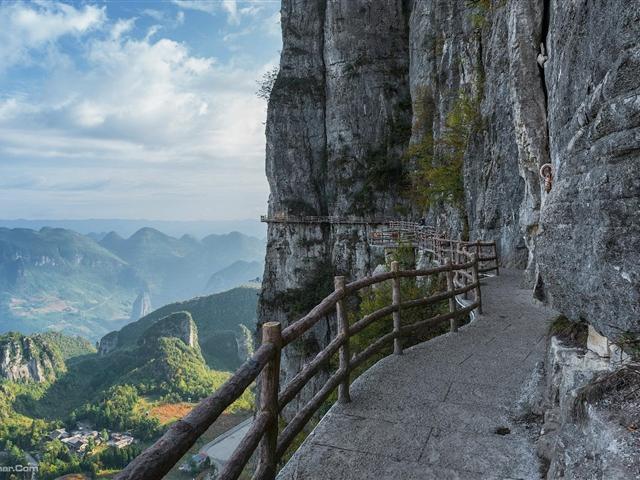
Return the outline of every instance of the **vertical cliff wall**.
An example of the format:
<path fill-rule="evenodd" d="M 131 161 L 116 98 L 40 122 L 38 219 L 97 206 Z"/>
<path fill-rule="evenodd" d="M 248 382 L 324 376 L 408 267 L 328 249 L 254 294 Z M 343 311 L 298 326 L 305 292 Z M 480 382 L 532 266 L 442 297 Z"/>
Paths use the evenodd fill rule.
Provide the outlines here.
<path fill-rule="evenodd" d="M 285 212 L 301 215 L 399 216 L 398 210 L 407 203 L 402 196 L 404 174 L 402 156 L 411 132 L 409 80 L 408 7 L 403 1 L 366 2 L 310 0 L 306 1 L 284 1 L 282 7 L 283 48 L 279 73 L 269 101 L 267 128 L 267 174 L 271 188 L 269 215 Z M 267 254 L 259 316 L 262 321 L 280 321 L 285 325 L 301 316 L 332 290 L 333 276 L 339 273 L 355 276 L 367 273 L 379 263 L 366 243 L 367 227 L 336 225 L 269 224 Z M 283 367 L 286 372 L 296 373 L 305 361 L 328 341 L 332 318 L 315 327 L 301 342 L 284 351 Z M 316 388 L 312 385 L 299 396 L 305 400 Z"/>
<path fill-rule="evenodd" d="M 551 156 L 555 177 L 553 189 L 544 197 L 541 215 L 541 232 L 537 239 L 538 263 L 547 299 L 572 319 L 582 318 L 597 326 L 601 333 L 615 338 L 624 332 L 640 331 L 640 132 L 640 1 L 592 1 L 585 2 L 550 2 L 549 59 L 545 67 L 545 77 L 549 95 L 549 125 Z"/>
<path fill-rule="evenodd" d="M 283 48 L 279 74 L 270 97 L 267 126 L 267 173 L 271 189 L 269 214 L 418 217 L 424 215 L 454 236 L 497 240 L 503 265 L 526 269 L 531 293 L 575 319 L 584 318 L 608 335 L 616 330 L 639 330 L 638 248 L 640 105 L 638 94 L 639 9 L 622 0 L 570 2 L 547 0 L 282 0 Z M 353 277 L 371 272 L 379 260 L 366 244 L 366 227 L 278 224 L 270 224 L 260 318 L 289 324 L 331 290 L 332 275 L 343 274 Z M 455 193 L 427 203 L 417 201 L 410 187 L 423 160 L 461 162 L 462 200 L 455 202 Z M 326 342 L 334 320 L 328 319 L 285 355 L 284 370 L 293 373 Z M 542 164 L 553 163 L 554 185 L 547 195 L 538 172 Z M 301 398 L 308 398 L 313 386 Z"/>

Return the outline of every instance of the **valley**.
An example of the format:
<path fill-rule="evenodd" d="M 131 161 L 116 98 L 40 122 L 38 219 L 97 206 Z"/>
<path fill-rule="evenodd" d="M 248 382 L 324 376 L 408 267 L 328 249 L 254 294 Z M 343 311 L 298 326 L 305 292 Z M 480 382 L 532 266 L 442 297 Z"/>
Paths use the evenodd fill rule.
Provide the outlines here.
<path fill-rule="evenodd" d="M 0 348 L 0 447 L 10 456 L 1 461 L 5 464 L 19 463 L 33 457 L 39 466 L 39 479 L 56 478 L 62 474 L 83 472 L 92 475 L 105 475 L 120 468 L 158 437 L 170 424 L 183 416 L 201 399 L 215 391 L 253 351 L 252 332 L 255 328 L 258 291 L 255 287 L 240 287 L 228 291 L 167 305 L 108 335 L 98 343 L 98 350 L 87 340 L 58 333 L 26 335 L 15 333 L 0 335 Z M 232 425 L 244 419 L 254 404 L 253 391 L 247 391 L 228 411 L 220 422 Z"/>
<path fill-rule="evenodd" d="M 177 238 L 148 227 L 142 228 L 126 239 L 115 232 L 104 235 L 83 235 L 68 229 L 44 227 L 39 230 L 0 228 L 0 332 L 16 331 L 31 333 L 51 330 L 85 337 L 95 342 L 108 332 L 119 329 L 156 308 L 173 302 L 187 300 L 196 296 L 220 292 L 246 283 L 255 285 L 262 273 L 265 244 L 263 240 L 237 232 L 207 235 L 201 239 L 188 235 Z"/>

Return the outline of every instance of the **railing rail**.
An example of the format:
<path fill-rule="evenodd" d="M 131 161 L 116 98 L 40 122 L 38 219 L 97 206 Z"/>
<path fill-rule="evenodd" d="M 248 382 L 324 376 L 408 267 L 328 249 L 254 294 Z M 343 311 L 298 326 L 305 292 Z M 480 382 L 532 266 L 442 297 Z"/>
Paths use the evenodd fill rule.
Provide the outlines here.
<path fill-rule="evenodd" d="M 250 429 L 225 465 L 218 478 L 222 480 L 236 480 L 254 453 L 259 450 L 259 460 L 253 479 L 270 479 L 275 477 L 278 463 L 296 437 L 333 391 L 338 388 L 338 402 L 350 402 L 350 373 L 389 344 L 393 346 L 393 353 L 400 356 L 403 352 L 403 340 L 417 330 L 449 322 L 452 333 L 458 330 L 459 320 L 473 312 L 481 312 L 482 302 L 479 275 L 482 259 L 477 252 L 469 252 L 468 246 L 482 244 L 448 240 L 430 236 L 435 258 L 441 265 L 431 269 L 400 270 L 398 262 L 391 262 L 391 271 L 346 283 L 343 276 L 335 277 L 334 290 L 306 315 L 282 330 L 279 323 L 269 322 L 262 325 L 262 345 L 220 389 L 197 405 L 191 413 L 173 425 L 162 437 L 135 459 L 114 478 L 118 480 L 154 480 L 162 477 L 170 470 L 214 421 L 260 376 L 260 402 L 257 414 Z M 291 342 L 298 339 L 321 319 L 335 312 L 337 320 L 337 334 L 286 386 L 279 388 L 281 351 Z M 389 281 L 392 288 L 392 303 L 360 319 L 350 326 L 347 320 L 345 298 L 371 286 Z M 280 433 L 278 425 L 278 415 L 336 352 L 339 357 L 339 366 L 322 387 L 296 414 Z M 440 276 L 446 276 L 446 289 L 427 297 L 408 299 L 401 299 L 400 279 Z M 392 316 L 393 329 L 369 345 L 356 355 L 350 354 L 350 338 L 388 315 Z M 407 325 L 401 324 L 402 312 L 417 307 L 436 304 L 447 300 L 449 304 L 448 312 Z"/>
<path fill-rule="evenodd" d="M 433 253 L 436 258 L 460 258 L 461 252 L 473 252 L 478 256 L 479 268 L 479 273 L 486 273 L 494 271 L 499 275 L 499 259 L 496 241 L 466 241 L 450 239 L 439 235 L 433 227 L 425 226 L 413 222 L 399 221 L 391 221 L 386 224 L 384 229 L 371 232 L 368 240 L 371 245 L 394 248 L 403 245 L 407 245 L 422 249 Z"/>

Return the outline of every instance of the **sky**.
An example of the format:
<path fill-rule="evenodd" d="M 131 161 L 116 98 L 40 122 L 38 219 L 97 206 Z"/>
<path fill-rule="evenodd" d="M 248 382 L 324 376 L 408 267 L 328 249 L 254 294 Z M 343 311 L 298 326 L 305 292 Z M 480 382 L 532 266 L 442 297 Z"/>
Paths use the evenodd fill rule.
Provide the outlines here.
<path fill-rule="evenodd" d="M 224 220 L 256 217 L 265 211 L 268 192 L 264 169 L 266 102 L 255 95 L 258 79 L 278 63 L 281 40 L 278 0 L 193 0 L 139 1 L 127 0 L 63 2 L 34 0 L 29 2 L 0 0 L 0 219 L 146 218 L 160 220 Z"/>

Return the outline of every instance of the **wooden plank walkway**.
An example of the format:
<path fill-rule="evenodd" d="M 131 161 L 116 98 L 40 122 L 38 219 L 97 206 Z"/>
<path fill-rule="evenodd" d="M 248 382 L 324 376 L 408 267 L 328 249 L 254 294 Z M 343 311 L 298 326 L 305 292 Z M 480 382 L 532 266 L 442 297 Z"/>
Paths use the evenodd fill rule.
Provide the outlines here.
<path fill-rule="evenodd" d="M 522 426 L 515 424 L 516 402 L 544 355 L 546 329 L 555 312 L 532 302 L 530 291 L 521 289 L 522 272 L 506 270 L 501 276 L 482 280 L 484 314 L 456 333 L 450 333 L 409 349 L 401 356 L 390 356 L 380 361 L 356 380 L 351 389 L 352 403 L 334 405 L 278 476 L 279 480 L 374 480 L 394 479 L 398 480 L 537 479 L 539 468 L 534 445 Z M 496 433 L 499 428 L 508 428 L 510 433 L 503 435 Z"/>

